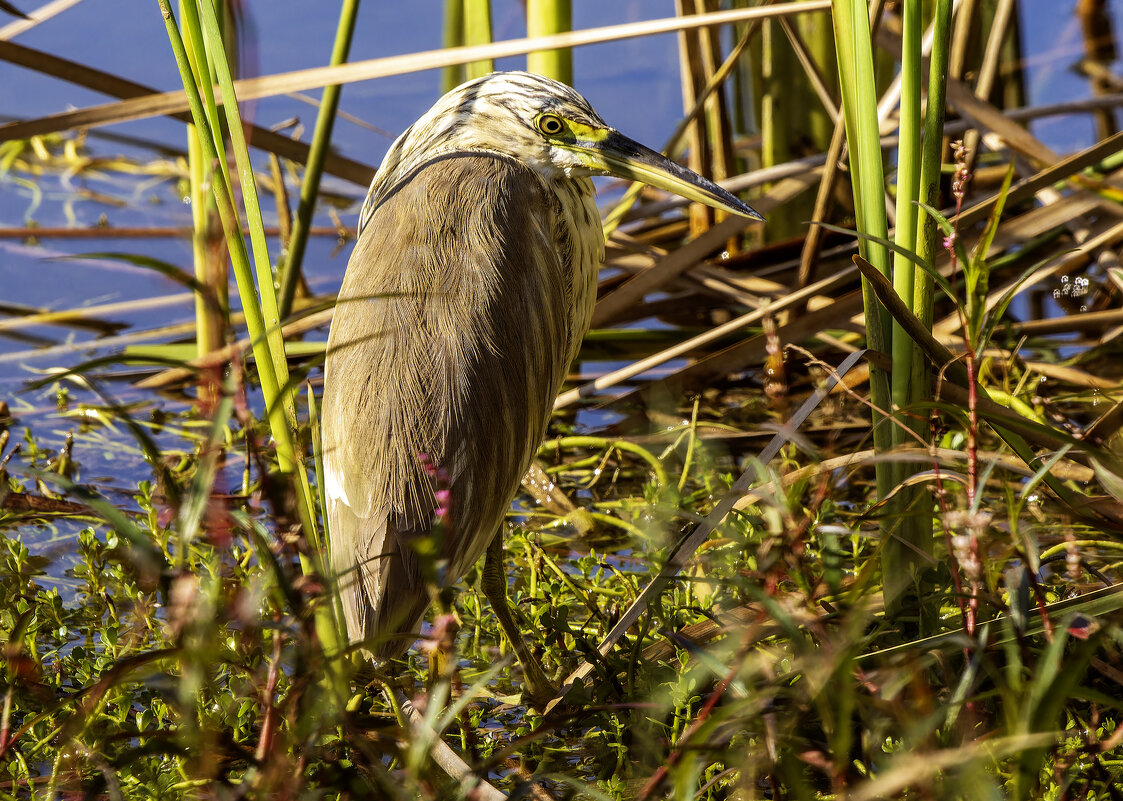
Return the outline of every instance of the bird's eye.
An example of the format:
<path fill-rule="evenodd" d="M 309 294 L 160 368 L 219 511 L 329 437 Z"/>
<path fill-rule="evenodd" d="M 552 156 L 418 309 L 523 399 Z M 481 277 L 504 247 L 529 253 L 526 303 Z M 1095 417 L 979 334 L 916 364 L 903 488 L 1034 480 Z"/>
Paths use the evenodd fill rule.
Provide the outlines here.
<path fill-rule="evenodd" d="M 536 122 L 538 128 L 540 132 L 548 136 L 556 136 L 561 134 L 565 131 L 565 126 L 560 118 L 551 114 L 544 114 L 539 116 Z"/>

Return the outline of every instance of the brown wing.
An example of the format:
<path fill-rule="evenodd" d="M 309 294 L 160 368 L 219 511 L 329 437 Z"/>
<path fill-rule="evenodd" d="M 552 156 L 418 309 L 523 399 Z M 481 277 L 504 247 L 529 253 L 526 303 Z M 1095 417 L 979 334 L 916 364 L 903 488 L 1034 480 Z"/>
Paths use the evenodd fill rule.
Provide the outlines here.
<path fill-rule="evenodd" d="M 328 343 L 323 410 L 326 487 L 333 565 L 339 576 L 349 634 L 353 641 L 415 631 L 429 598 L 410 539 L 430 534 L 435 507 L 433 479 L 419 460 L 423 453 L 446 475 L 452 492 L 446 534 L 439 551 L 447 562 L 443 583 L 453 583 L 475 562 L 496 532 L 545 429 L 552 402 L 564 377 L 577 315 L 574 272 L 568 263 L 572 236 L 553 196 L 533 171 L 507 158 L 474 154 L 440 158 L 423 167 L 380 205 L 361 234 L 349 263 Z M 399 637 L 371 649 L 384 656 L 404 651 L 411 639 Z"/>

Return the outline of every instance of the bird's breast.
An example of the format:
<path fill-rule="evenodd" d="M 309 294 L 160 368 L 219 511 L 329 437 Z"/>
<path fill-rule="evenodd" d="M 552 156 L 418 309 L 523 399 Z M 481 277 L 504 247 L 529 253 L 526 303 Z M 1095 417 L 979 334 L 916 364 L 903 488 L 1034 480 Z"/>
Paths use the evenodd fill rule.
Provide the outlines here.
<path fill-rule="evenodd" d="M 570 304 L 573 324 L 568 345 L 568 361 L 575 359 L 590 322 L 596 298 L 597 277 L 604 260 L 605 249 L 603 231 L 595 201 L 595 191 L 590 178 L 565 178 L 551 182 L 551 191 L 558 198 L 557 211 L 557 238 L 566 242 L 558 247 L 568 247 L 571 252 L 569 263 L 572 285 Z"/>

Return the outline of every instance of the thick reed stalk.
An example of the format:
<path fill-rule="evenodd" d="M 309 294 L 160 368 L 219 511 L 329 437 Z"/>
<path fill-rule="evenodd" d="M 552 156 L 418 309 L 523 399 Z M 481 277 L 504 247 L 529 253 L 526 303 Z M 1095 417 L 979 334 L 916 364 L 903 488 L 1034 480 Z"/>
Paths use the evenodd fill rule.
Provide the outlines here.
<path fill-rule="evenodd" d="M 464 0 L 464 44 L 470 46 L 490 43 L 492 39 L 490 0 Z M 491 58 L 466 64 L 466 74 L 468 79 L 481 77 L 495 70 L 494 62 Z"/>
<path fill-rule="evenodd" d="M 302 182 L 300 200 L 287 254 L 283 258 L 280 273 L 279 311 L 281 320 L 291 313 L 294 296 L 298 284 L 325 161 L 330 145 L 334 122 L 342 89 L 341 85 L 333 84 L 324 88 Z M 359 0 L 343 0 L 330 62 L 334 66 L 345 63 L 348 57 L 358 12 Z"/>
<path fill-rule="evenodd" d="M 445 14 L 444 18 L 443 43 L 444 50 L 463 46 L 465 42 L 464 17 L 464 0 L 445 0 Z M 442 93 L 447 93 L 465 81 L 467 76 L 465 65 L 461 64 L 453 64 L 442 69 Z"/>
<path fill-rule="evenodd" d="M 205 160 L 196 125 L 188 124 L 186 129 L 188 150 L 189 196 L 192 214 L 192 243 L 194 274 L 200 286 L 204 287 L 210 292 L 195 292 L 196 340 L 196 355 L 202 357 L 223 347 L 228 320 L 226 252 L 213 195 L 208 191 L 209 183 L 213 179 L 211 165 Z M 189 40 L 185 47 L 195 80 L 199 85 L 212 83 L 207 59 L 199 59 Z M 200 397 L 210 404 L 215 401 L 215 388 L 208 378 L 199 382 Z M 180 1 L 180 9 L 183 14 L 184 0 Z"/>
<path fill-rule="evenodd" d="M 572 31 L 572 0 L 527 0 L 527 36 L 532 37 L 543 36 Z M 527 57 L 527 70 L 572 85 L 573 81 L 572 49 L 567 48 L 551 50 L 530 52 Z"/>
<path fill-rule="evenodd" d="M 899 141 L 898 147 L 895 243 L 906 251 L 915 252 L 917 245 L 917 203 L 920 199 L 922 162 L 921 145 L 921 0 L 905 0 L 903 7 Z M 911 512 L 928 498 L 926 488 L 908 486 L 898 494 L 889 519 L 892 535 L 883 545 L 882 562 L 887 612 L 894 615 L 904 607 L 917 605 L 922 595 L 918 590 L 919 577 L 932 561 L 925 556 L 932 550 L 932 518 Z M 892 370 L 891 389 L 894 410 L 907 409 L 915 398 L 912 383 L 915 365 L 924 363 L 923 355 L 897 321 L 892 324 Z M 914 296 L 916 282 L 925 280 L 926 273 L 899 251 L 894 253 L 892 280 L 897 295 L 909 303 Z M 926 430 L 926 420 L 906 414 L 891 430 L 893 445 L 899 446 Z M 898 486 L 905 477 L 904 466 L 893 464 L 893 483 Z"/>
<path fill-rule="evenodd" d="M 874 60 L 868 6 L 859 0 L 833 0 L 833 9 L 844 119 L 857 227 L 860 233 L 859 246 L 862 256 L 884 276 L 891 277 L 889 252 L 881 242 L 887 238 L 883 159 L 880 145 Z M 898 569 L 904 558 L 901 551 L 908 547 L 897 537 L 900 517 L 894 502 L 880 527 L 883 576 L 887 609 L 895 609 L 910 582 Z M 870 375 L 874 448 L 880 454 L 888 454 L 893 445 L 892 421 L 885 416 L 893 414 L 893 399 L 886 371 L 871 363 Z M 882 353 L 890 353 L 892 331 L 888 314 L 877 298 L 869 281 L 863 277 L 862 287 L 868 346 Z M 878 499 L 889 498 L 897 482 L 897 468 L 891 461 L 882 460 L 874 467 Z"/>
<path fill-rule="evenodd" d="M 945 107 L 945 95 L 948 66 L 952 0 L 937 0 L 934 20 L 923 139 L 920 150 L 920 169 L 915 198 L 929 207 L 938 207 L 939 201 Z M 913 274 L 911 293 L 908 286 L 897 286 L 898 295 L 910 305 L 913 313 L 927 331 L 931 331 L 933 319 L 934 283 L 931 274 L 913 264 L 900 268 Z M 915 516 L 916 526 L 903 525 L 901 535 L 907 544 L 897 554 L 904 563 L 896 568 L 914 577 L 923 570 L 920 555 L 931 551 L 931 530 L 927 516 Z M 899 225 L 915 220 L 913 250 L 922 261 L 932 263 L 938 249 L 936 220 L 920 208 L 907 214 L 899 205 L 897 219 Z M 909 370 L 908 395 L 901 401 L 902 405 L 916 404 L 930 399 L 933 376 L 928 360 L 915 349 L 910 360 L 900 362 Z M 939 610 L 924 612 L 923 607 L 920 622 L 923 635 L 928 621 L 932 621 Z M 917 595 L 922 599 L 929 594 L 922 586 Z M 913 342 L 902 332 L 900 338 Z M 920 423 L 915 423 L 916 430 L 921 432 Z M 894 373 L 899 369 L 895 360 Z"/>
<path fill-rule="evenodd" d="M 201 286 L 210 289 L 210 295 L 199 292 L 195 293 L 196 355 L 202 357 L 223 347 L 226 324 L 225 313 L 227 307 L 225 251 L 218 248 L 213 236 L 214 202 L 206 188 L 208 180 L 207 167 L 194 125 L 187 125 L 189 184 L 189 196 L 192 209 L 192 250 L 195 277 Z"/>

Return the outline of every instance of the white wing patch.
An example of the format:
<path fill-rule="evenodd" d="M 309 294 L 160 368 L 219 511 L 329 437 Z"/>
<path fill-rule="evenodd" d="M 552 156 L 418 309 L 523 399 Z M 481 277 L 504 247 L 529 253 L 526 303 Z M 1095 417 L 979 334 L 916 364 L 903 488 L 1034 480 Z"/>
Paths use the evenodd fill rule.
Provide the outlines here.
<path fill-rule="evenodd" d="M 334 502 L 338 502 L 349 508 L 353 508 L 351 503 L 347 496 L 345 487 L 343 477 L 336 469 L 336 466 L 332 462 L 325 460 L 324 471 L 324 491 L 328 500 Z"/>

